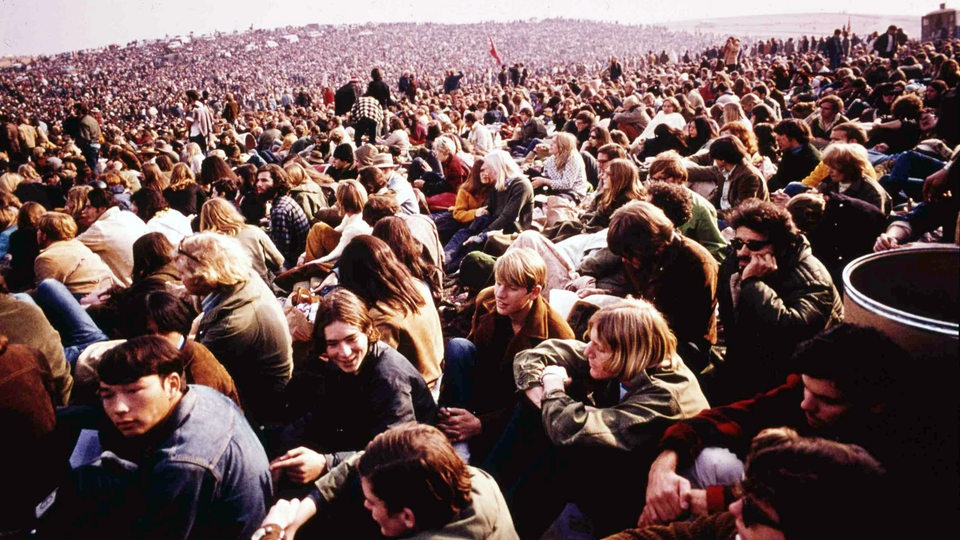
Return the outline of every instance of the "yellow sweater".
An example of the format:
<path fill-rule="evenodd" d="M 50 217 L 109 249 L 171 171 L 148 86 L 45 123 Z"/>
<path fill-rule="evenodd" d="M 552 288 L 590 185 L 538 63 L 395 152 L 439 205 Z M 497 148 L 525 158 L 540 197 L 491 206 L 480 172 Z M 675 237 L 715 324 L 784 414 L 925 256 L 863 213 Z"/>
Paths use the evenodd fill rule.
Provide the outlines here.
<path fill-rule="evenodd" d="M 829 174 L 829 167 L 821 161 L 811 173 L 800 182 L 805 186 L 812 188 L 816 188 Z M 866 175 L 869 179 L 877 180 L 877 174 L 872 165 L 868 164 Z"/>
<path fill-rule="evenodd" d="M 487 198 L 486 194 L 479 198 L 476 197 L 469 192 L 463 189 L 458 189 L 455 205 L 452 209 L 452 215 L 455 220 L 462 223 L 471 223 L 475 218 L 476 210 L 485 204 Z"/>

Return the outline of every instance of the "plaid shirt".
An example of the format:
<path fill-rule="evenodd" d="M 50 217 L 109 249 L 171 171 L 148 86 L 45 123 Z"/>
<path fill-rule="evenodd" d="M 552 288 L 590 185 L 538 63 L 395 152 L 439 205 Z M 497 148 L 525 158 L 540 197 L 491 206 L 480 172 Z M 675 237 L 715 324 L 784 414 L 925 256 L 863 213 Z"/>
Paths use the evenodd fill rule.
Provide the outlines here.
<path fill-rule="evenodd" d="M 291 268 L 295 265 L 300 254 L 305 250 L 306 239 L 310 228 L 310 224 L 303 210 L 291 197 L 285 195 L 276 198 L 273 202 L 270 214 L 270 237 L 285 259 L 285 267 Z"/>
<path fill-rule="evenodd" d="M 382 120 L 383 112 L 379 102 L 374 98 L 370 96 L 363 96 L 358 99 L 351 110 L 351 114 L 355 121 L 364 118 L 368 118 L 373 120 L 379 124 Z"/>

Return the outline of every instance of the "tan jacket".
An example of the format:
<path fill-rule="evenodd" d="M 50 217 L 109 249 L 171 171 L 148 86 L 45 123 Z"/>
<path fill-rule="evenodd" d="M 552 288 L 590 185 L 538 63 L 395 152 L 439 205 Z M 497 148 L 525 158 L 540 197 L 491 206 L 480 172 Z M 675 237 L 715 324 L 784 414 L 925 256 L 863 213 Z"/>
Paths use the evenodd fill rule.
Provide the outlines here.
<path fill-rule="evenodd" d="M 102 285 L 108 285 L 115 282 L 112 272 L 100 257 L 77 239 L 53 242 L 41 251 L 34 261 L 35 276 L 38 284 L 45 279 L 54 279 L 61 282 L 75 295 L 85 295 L 97 289 Z"/>
<path fill-rule="evenodd" d="M 426 302 L 417 313 L 409 314 L 401 314 L 382 303 L 377 303 L 369 312 L 381 333 L 381 340 L 397 350 L 413 364 L 421 374 L 428 387 L 432 390 L 440 378 L 444 353 L 444 344 L 441 323 L 429 289 L 424 283 L 417 281 L 417 289 Z"/>

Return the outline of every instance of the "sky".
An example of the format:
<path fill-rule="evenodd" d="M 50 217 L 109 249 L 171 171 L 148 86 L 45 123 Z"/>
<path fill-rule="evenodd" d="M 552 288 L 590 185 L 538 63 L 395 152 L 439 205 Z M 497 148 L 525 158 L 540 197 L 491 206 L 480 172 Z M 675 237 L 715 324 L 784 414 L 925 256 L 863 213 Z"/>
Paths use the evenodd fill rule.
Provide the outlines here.
<path fill-rule="evenodd" d="M 152 39 L 194 32 L 198 34 L 249 28 L 272 28 L 290 25 L 412 21 L 448 23 L 517 20 L 554 17 L 585 18 L 639 24 L 743 15 L 832 12 L 919 16 L 937 8 L 939 1 L 885 0 L 846 2 L 834 0 L 808 0 L 778 3 L 767 0 L 740 0 L 721 2 L 713 0 L 363 0 L 359 3 L 309 0 L 0 0 L 0 56 L 48 54 L 128 42 L 139 39 Z M 957 2 L 946 2 L 952 8 Z"/>

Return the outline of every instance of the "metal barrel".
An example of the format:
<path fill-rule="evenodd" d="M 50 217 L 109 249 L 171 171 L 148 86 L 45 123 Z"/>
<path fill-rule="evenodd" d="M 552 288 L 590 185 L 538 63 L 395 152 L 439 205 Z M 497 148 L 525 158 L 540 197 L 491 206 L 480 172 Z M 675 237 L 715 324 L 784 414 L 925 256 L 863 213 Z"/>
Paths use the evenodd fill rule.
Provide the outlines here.
<path fill-rule="evenodd" d="M 879 329 L 910 352 L 918 360 L 952 360 L 952 367 L 958 359 L 958 345 L 960 341 L 958 298 L 960 286 L 960 247 L 951 245 L 929 245 L 868 254 L 853 261 L 843 271 L 845 321 Z"/>

